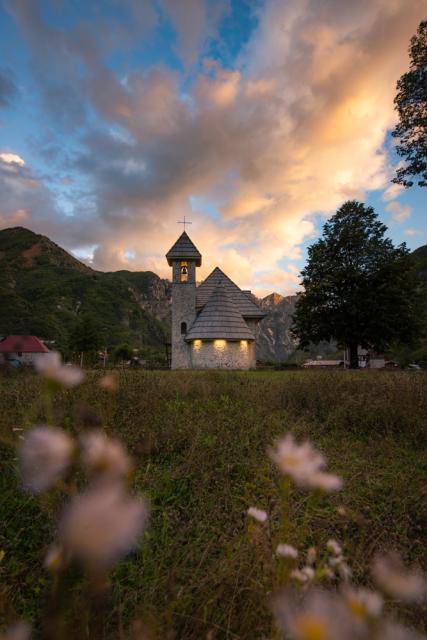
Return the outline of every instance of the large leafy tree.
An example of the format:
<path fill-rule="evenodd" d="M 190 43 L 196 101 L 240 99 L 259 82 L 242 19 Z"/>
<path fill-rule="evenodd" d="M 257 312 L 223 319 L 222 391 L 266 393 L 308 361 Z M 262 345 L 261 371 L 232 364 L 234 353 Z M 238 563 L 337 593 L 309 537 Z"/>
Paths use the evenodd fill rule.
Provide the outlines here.
<path fill-rule="evenodd" d="M 85 314 L 80 317 L 71 335 L 70 343 L 73 351 L 85 353 L 93 352 L 99 349 L 102 344 L 102 336 L 99 324 L 96 319 L 96 318 L 89 314 Z"/>
<path fill-rule="evenodd" d="M 397 169 L 396 176 L 392 181 L 407 187 L 412 186 L 414 182 L 412 178 L 418 177 L 418 186 L 427 186 L 427 20 L 420 23 L 416 36 L 412 37 L 409 49 L 410 59 L 410 70 L 402 75 L 397 84 L 397 94 L 394 101 L 399 117 L 399 121 L 392 134 L 399 140 L 396 148 L 399 155 L 406 159 L 406 164 Z"/>
<path fill-rule="evenodd" d="M 299 339 L 302 347 L 325 340 L 335 340 L 342 346 L 348 347 L 350 352 L 350 366 L 358 368 L 358 345 L 380 351 L 386 349 L 394 340 L 413 341 L 420 331 L 422 310 L 415 269 L 405 244 L 395 247 L 390 239 L 384 237 L 387 229 L 377 218 L 373 208 L 356 201 L 346 201 L 323 227 L 323 236 L 308 249 L 308 262 L 302 273 L 302 284 L 305 290 L 298 296 L 294 318 L 294 333 Z"/>

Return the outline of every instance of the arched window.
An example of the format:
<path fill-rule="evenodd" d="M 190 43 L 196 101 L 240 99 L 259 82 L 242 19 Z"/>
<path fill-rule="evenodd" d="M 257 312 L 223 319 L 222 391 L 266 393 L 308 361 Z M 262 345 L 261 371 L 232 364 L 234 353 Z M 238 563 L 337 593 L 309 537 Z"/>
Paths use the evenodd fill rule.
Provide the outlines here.
<path fill-rule="evenodd" d="M 181 282 L 187 282 L 188 280 L 188 265 L 187 261 L 182 261 L 180 264 L 180 278 Z"/>
<path fill-rule="evenodd" d="M 187 332 L 187 326 L 186 322 L 182 322 L 181 325 L 181 335 L 185 335 Z"/>

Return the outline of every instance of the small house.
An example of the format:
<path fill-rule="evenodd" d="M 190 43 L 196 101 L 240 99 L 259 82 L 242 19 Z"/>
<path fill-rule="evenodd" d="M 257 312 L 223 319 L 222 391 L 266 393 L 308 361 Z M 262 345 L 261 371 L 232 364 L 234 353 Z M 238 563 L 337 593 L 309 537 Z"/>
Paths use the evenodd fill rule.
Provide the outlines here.
<path fill-rule="evenodd" d="M 29 365 L 34 365 L 36 360 L 49 352 L 49 350 L 41 340 L 35 336 L 25 335 L 10 335 L 0 340 L 0 364 L 7 362 L 19 363 Z"/>

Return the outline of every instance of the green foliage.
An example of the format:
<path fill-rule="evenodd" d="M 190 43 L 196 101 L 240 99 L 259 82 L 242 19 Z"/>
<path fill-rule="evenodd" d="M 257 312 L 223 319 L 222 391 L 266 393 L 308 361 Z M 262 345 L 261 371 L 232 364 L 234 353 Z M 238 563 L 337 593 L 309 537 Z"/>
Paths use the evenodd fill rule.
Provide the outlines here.
<path fill-rule="evenodd" d="M 92 315 L 84 315 L 79 317 L 74 329 L 70 337 L 70 343 L 75 351 L 84 353 L 93 352 L 100 348 L 103 343 L 100 324 Z"/>
<path fill-rule="evenodd" d="M 308 262 L 302 273 L 303 293 L 298 296 L 294 318 L 294 331 L 302 347 L 325 340 L 336 340 L 339 344 L 348 346 L 357 365 L 357 345 L 383 352 L 396 340 L 411 344 L 421 332 L 422 314 L 421 294 L 415 268 L 405 244 L 394 247 L 390 239 L 384 237 L 387 228 L 379 221 L 373 209 L 355 201 L 347 201 L 324 226 L 322 238 L 308 248 Z"/>
<path fill-rule="evenodd" d="M 113 576 L 113 593 L 109 606 L 109 626 L 104 638 L 117 638 L 136 617 L 154 629 L 153 638 L 177 637 L 181 639 L 270 637 L 272 613 L 268 594 L 275 586 L 263 562 L 256 536 L 251 536 L 246 510 L 254 505 L 269 511 L 272 533 L 276 536 L 281 504 L 277 494 L 281 480 L 265 449 L 288 430 L 301 440 L 309 437 L 328 459 L 328 469 L 344 477 L 344 491 L 319 501 L 314 507 L 307 545 L 334 537 L 343 542 L 346 555 L 352 559 L 356 583 L 369 583 L 369 565 L 375 552 L 394 548 L 406 561 L 427 568 L 424 533 L 427 516 L 425 496 L 426 450 L 427 375 L 423 372 L 338 372 L 320 371 L 272 372 L 150 372 L 125 370 L 119 373 L 119 391 L 111 395 L 99 388 L 99 375 L 92 374 L 79 390 L 59 392 L 55 400 L 55 421 L 77 435 L 94 423 L 105 425 L 107 434 L 121 438 L 137 462 L 133 491 L 150 497 L 151 517 L 147 534 L 136 552 L 118 565 Z M 41 392 L 41 380 L 34 376 L 0 379 L 0 417 L 2 501 L 0 505 L 1 545 L 6 554 L 0 567 L 3 602 L 9 603 L 0 613 L 6 623 L 22 616 L 37 626 L 50 586 L 50 579 L 42 567 L 44 553 L 53 536 L 59 504 L 19 491 L 15 449 L 21 433 L 11 431 L 17 424 L 29 428 L 28 409 Z M 70 586 L 69 622 L 78 638 L 88 637 L 81 605 L 85 587 L 77 574 Z M 302 522 L 308 494 L 294 490 L 290 497 L 289 515 L 297 528 Z M 400 612 L 408 622 L 425 628 L 425 617 L 419 611 L 401 606 Z M 36 419 L 43 421 L 43 409 Z"/>
<path fill-rule="evenodd" d="M 33 334 L 43 339 L 55 341 L 55 347 L 68 354 L 81 350 L 85 351 L 105 345 L 110 348 L 125 342 L 136 348 L 147 346 L 153 347 L 163 354 L 164 335 L 170 330 L 167 324 L 158 320 L 145 310 L 141 303 L 152 299 L 152 289 L 163 282 L 152 272 L 134 273 L 122 271 L 114 273 L 97 272 L 78 261 L 48 239 L 22 228 L 0 230 L 0 269 L 2 273 L 0 284 L 0 335 L 15 334 Z M 85 344 L 83 350 L 75 341 L 81 338 L 81 317 L 90 317 L 100 330 L 103 345 L 95 344 L 92 330 L 92 346 Z"/>
<path fill-rule="evenodd" d="M 399 117 L 399 121 L 394 130 L 392 135 L 399 139 L 396 147 L 397 153 L 406 160 L 406 165 L 397 169 L 396 176 L 393 181 L 406 187 L 411 187 L 414 183 L 413 178 L 418 177 L 418 186 L 427 186 L 427 21 L 422 21 L 419 26 L 416 35 L 412 37 L 409 49 L 410 59 L 410 70 L 402 75 L 397 84 L 397 94 L 394 101 Z"/>
<path fill-rule="evenodd" d="M 115 362 L 119 362 L 125 360 L 130 360 L 133 356 L 133 352 L 131 348 L 128 344 L 121 344 L 116 347 L 113 353 L 113 358 Z"/>

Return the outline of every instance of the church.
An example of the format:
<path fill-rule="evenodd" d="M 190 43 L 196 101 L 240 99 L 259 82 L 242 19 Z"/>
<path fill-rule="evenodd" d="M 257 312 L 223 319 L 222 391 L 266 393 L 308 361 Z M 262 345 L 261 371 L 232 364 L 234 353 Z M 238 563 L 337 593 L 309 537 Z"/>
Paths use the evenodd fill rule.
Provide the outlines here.
<path fill-rule="evenodd" d="M 165 256 L 172 269 L 172 369 L 253 369 L 256 365 L 255 334 L 257 324 L 265 315 L 256 302 L 250 291 L 241 290 L 230 278 L 217 267 L 211 273 L 198 287 L 196 283 L 196 268 L 201 266 L 202 257 L 185 230 Z"/>

